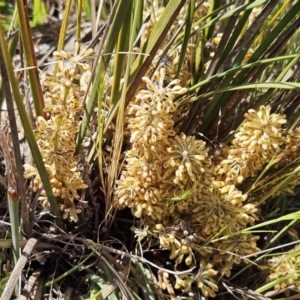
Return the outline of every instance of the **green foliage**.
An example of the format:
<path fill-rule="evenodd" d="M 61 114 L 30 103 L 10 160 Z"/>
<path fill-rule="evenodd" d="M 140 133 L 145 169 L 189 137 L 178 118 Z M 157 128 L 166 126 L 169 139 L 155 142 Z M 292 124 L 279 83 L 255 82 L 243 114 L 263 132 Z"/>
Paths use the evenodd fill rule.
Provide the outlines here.
<path fill-rule="evenodd" d="M 85 12 L 88 20 L 90 21 L 92 20 L 91 11 L 91 2 L 87 0 L 84 0 L 83 3 L 83 9 Z"/>
<path fill-rule="evenodd" d="M 44 1 L 40 0 L 33 0 L 33 9 L 32 16 L 30 24 L 33 27 L 38 26 L 36 25 L 43 24 L 47 19 L 47 13 L 46 4 Z"/>
<path fill-rule="evenodd" d="M 14 9 L 13 8 L 13 4 L 7 1 L 3 0 L 1 0 L 0 3 L 0 11 L 2 16 L 1 19 L 2 25 L 7 31 L 9 28 L 11 23 L 11 19 L 13 14 Z"/>

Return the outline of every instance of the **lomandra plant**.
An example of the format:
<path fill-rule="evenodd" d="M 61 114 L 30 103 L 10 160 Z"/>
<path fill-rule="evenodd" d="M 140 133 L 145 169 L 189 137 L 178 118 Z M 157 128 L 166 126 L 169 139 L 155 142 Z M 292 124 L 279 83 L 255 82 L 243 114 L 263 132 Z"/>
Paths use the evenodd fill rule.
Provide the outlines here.
<path fill-rule="evenodd" d="M 123 1 L 91 7 L 93 18 L 98 14 L 104 23 L 89 45 L 80 45 L 81 3 L 77 5 L 77 39 L 74 52 L 63 49 L 68 13 L 64 18 L 57 51 L 53 53 L 55 64 L 52 73 L 46 72 L 40 77 L 31 73 L 30 80 L 35 107 L 34 124 L 28 126 L 20 96 L 14 91 L 19 113 L 36 164 L 24 164 L 24 175 L 28 180 L 28 188 L 38 193 L 39 205 L 36 210 L 33 230 L 42 240 L 52 237 L 68 262 L 78 256 L 85 272 L 68 265 L 56 270 L 55 276 L 45 286 L 58 288 L 62 294 L 72 286 L 72 273 L 76 272 L 83 296 L 92 299 L 109 297 L 117 299 L 174 299 L 221 298 L 224 293 L 250 298 L 281 297 L 283 293 L 295 296 L 299 293 L 298 248 L 291 239 L 298 240 L 297 229 L 299 214 L 286 195 L 294 193 L 299 181 L 299 116 L 297 100 L 299 85 L 299 46 L 298 41 L 300 4 L 296 1 L 202 1 Z M 39 213 L 49 211 L 53 213 L 44 220 Z M 5 40 L 1 38 L 2 53 L 7 53 Z M 11 70 L 10 60 L 6 59 L 6 69 Z M 66 12 L 71 8 L 71 2 L 67 1 Z M 16 79 L 10 72 L 12 85 Z M 33 55 L 28 48 L 26 57 Z M 113 285 L 117 280 L 119 288 Z M 49 253 L 48 260 L 54 259 Z"/>
<path fill-rule="evenodd" d="M 83 111 L 82 99 L 87 92 L 84 75 L 91 69 L 85 62 L 94 51 L 84 49 L 77 56 L 63 51 L 54 53 L 55 56 L 63 60 L 67 60 L 70 64 L 66 66 L 63 61 L 58 65 L 59 71 L 54 75 L 46 75 L 44 79 L 45 90 L 44 91 L 44 98 L 46 105 L 43 111 L 48 114 L 47 120 L 42 116 L 37 117 L 37 127 L 34 131 L 35 137 L 44 162 L 54 195 L 57 199 L 64 219 L 70 218 L 74 222 L 78 221 L 77 213 L 80 212 L 75 205 L 74 200 L 79 198 L 78 190 L 88 188 L 82 179 L 82 175 L 78 167 L 78 160 L 74 155 L 76 146 L 75 139 L 79 129 L 79 119 Z M 34 177 L 33 184 L 33 191 L 37 192 L 43 186 L 37 169 L 27 164 L 23 166 L 25 170 L 24 177 L 29 178 Z M 44 190 L 42 190 L 39 199 L 44 207 L 49 207 L 48 199 Z"/>

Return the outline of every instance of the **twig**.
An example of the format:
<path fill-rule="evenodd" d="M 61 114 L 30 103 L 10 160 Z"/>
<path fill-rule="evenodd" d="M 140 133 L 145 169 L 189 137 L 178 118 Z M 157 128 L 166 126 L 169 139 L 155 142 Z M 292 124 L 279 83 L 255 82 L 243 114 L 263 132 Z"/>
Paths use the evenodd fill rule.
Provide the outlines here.
<path fill-rule="evenodd" d="M 33 293 L 33 291 L 32 291 L 37 282 L 37 281 L 43 272 L 43 270 L 44 269 L 40 268 L 33 272 L 33 273 L 28 280 L 22 291 L 22 295 L 20 296 L 19 300 L 25 300 L 30 299 L 30 295 L 34 294 Z"/>
<path fill-rule="evenodd" d="M 43 298 L 42 296 L 43 294 L 44 288 L 45 276 L 40 276 L 37 280 L 35 291 L 34 298 L 34 300 L 39 300 Z"/>
<path fill-rule="evenodd" d="M 119 254 L 123 256 L 131 258 L 150 265 L 155 268 L 168 273 L 176 275 L 192 273 L 191 272 L 196 268 L 194 267 L 184 271 L 174 271 L 160 267 L 159 266 L 144 258 L 136 255 L 131 254 L 103 245 L 96 244 L 92 241 L 81 238 L 76 238 L 80 240 L 96 253 L 99 257 L 103 256 L 98 252 L 96 248 L 101 248 L 103 252 L 104 251 L 112 253 Z"/>
<path fill-rule="evenodd" d="M 45 285 L 47 287 L 51 286 L 52 284 L 57 282 L 63 279 L 74 272 L 75 271 L 79 269 L 86 261 L 94 255 L 94 253 L 92 252 L 78 264 L 61 275 L 56 278 L 52 280 L 47 282 Z M 0 300 L 2 300 L 1 298 Z"/>
<path fill-rule="evenodd" d="M 37 240 L 33 238 L 31 238 L 26 245 L 18 261 L 13 270 L 1 297 L 0 300 L 6 300 L 11 298 L 12 294 L 21 274 L 24 267 L 29 257 L 37 242 Z"/>
<path fill-rule="evenodd" d="M 271 300 L 270 298 L 266 297 L 265 296 L 255 292 L 249 289 L 241 289 L 232 287 L 227 285 L 223 282 L 222 281 L 223 286 L 227 289 L 227 291 L 237 299 L 241 299 L 237 297 L 236 297 L 233 292 L 235 292 L 246 297 L 246 298 L 250 300 L 250 299 L 257 300 Z"/>
<path fill-rule="evenodd" d="M 54 244 L 40 242 L 38 241 L 35 248 L 38 249 L 45 249 L 49 250 L 50 249 L 56 250 L 60 250 L 62 249 L 58 246 L 52 245 Z M 0 248 L 12 248 L 12 240 L 6 239 L 0 239 Z M 28 240 L 19 240 L 20 248 L 24 248 Z"/>

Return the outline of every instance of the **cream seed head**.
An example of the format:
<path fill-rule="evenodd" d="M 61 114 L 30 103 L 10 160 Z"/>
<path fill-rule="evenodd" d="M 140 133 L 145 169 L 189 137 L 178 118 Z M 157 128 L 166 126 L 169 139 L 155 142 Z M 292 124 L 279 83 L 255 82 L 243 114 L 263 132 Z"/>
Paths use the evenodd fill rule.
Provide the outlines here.
<path fill-rule="evenodd" d="M 271 106 L 261 106 L 258 112 L 252 109 L 249 110 L 245 115 L 245 120 L 232 142 L 232 145 L 228 151 L 228 156 L 216 167 L 217 173 L 224 176 L 218 176 L 216 173 L 218 179 L 222 178 L 226 183 L 239 185 L 247 178 L 256 176 L 259 170 L 261 170 L 266 163 L 270 161 L 277 151 L 279 151 L 285 140 L 285 132 L 283 126 L 286 122 L 285 116 L 283 115 L 271 113 Z"/>
<path fill-rule="evenodd" d="M 259 251 L 256 245 L 257 237 L 251 236 L 239 236 L 232 240 L 221 239 L 220 244 L 211 246 L 220 250 L 218 254 L 208 249 L 199 249 L 202 242 L 206 243 L 214 236 L 221 237 L 232 235 L 254 224 L 257 218 L 257 204 L 247 202 L 248 195 L 240 188 L 245 180 L 250 177 L 255 177 L 262 168 L 283 145 L 285 137 L 284 129 L 285 117 L 278 114 L 272 114 L 269 107 L 261 107 L 258 112 L 251 110 L 245 115 L 246 120 L 237 133 L 230 146 L 223 147 L 216 156 L 212 156 L 205 142 L 178 132 L 174 127 L 178 105 L 174 103 L 175 95 L 185 92 L 178 80 L 172 80 L 172 74 L 168 74 L 169 69 L 165 66 L 157 69 L 152 78 L 145 76 L 142 85 L 126 109 L 126 128 L 131 148 L 125 154 L 124 168 L 115 188 L 114 195 L 114 205 L 119 208 L 129 207 L 135 217 L 141 218 L 152 226 L 161 248 L 170 250 L 169 257 L 174 263 L 187 266 L 193 264 L 199 253 L 205 260 L 201 265 L 201 275 L 193 278 L 177 278 L 175 287 L 187 291 L 191 288 L 191 282 L 196 282 L 203 295 L 214 297 L 218 288 L 214 277 L 218 274 L 229 276 L 233 266 L 241 261 L 239 257 L 255 253 Z M 194 231 L 170 229 L 181 220 L 187 220 L 193 225 Z"/>
<path fill-rule="evenodd" d="M 77 57 L 72 54 L 65 51 L 55 51 L 54 56 L 63 59 L 58 65 L 60 71 L 55 75 L 46 75 L 44 84 L 47 89 L 45 92 L 45 98 L 47 102 L 44 111 L 48 116 L 47 121 L 42 116 L 37 117 L 37 127 L 34 132 L 39 147 L 45 164 L 52 188 L 53 193 L 63 205 L 64 217 L 74 222 L 78 220 L 77 213 L 80 213 L 75 205 L 74 200 L 79 198 L 77 190 L 86 188 L 87 186 L 82 179 L 80 172 L 76 169 L 77 162 L 74 156 L 75 146 L 75 140 L 79 127 L 79 117 L 84 108 L 81 104 L 84 93 L 81 92 L 80 79 L 82 75 L 89 67 L 85 62 L 92 53 L 92 50 L 82 50 Z M 33 187 L 36 192 L 41 186 L 41 180 L 37 171 L 31 166 L 25 165 L 25 178 L 34 177 Z M 42 190 L 41 197 L 44 206 L 47 206 L 47 198 Z M 72 66 L 64 64 L 66 60 L 70 60 Z"/>

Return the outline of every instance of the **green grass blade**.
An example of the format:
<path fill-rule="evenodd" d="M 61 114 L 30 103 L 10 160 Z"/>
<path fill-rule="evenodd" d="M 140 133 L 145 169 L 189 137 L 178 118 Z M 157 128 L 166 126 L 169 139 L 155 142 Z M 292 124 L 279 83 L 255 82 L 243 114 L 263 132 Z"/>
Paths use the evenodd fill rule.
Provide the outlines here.
<path fill-rule="evenodd" d="M 64 15 L 62 23 L 60 30 L 59 38 L 57 48 L 58 51 L 64 49 L 65 39 L 66 41 L 66 35 L 70 13 L 71 8 L 72 0 L 67 0 L 65 4 L 65 8 Z M 55 64 L 54 73 L 55 75 L 58 71 L 58 66 L 59 65 Z M 57 61 L 61 59 L 57 58 Z"/>
<path fill-rule="evenodd" d="M 15 33 L 11 38 L 9 41 L 9 50 L 8 50 L 11 57 L 13 57 L 16 51 L 19 40 L 19 34 L 17 33 Z M 2 107 L 3 99 L 3 90 L 2 81 L 0 78 L 0 107 Z M 10 26 L 11 28 L 15 28 L 17 24 L 17 19 L 18 18 L 14 17 Z M 13 14 L 16 15 L 17 10 L 16 6 Z M 1 113 L 0 115 L 0 121 L 1 119 Z"/>
<path fill-rule="evenodd" d="M 127 92 L 126 103 L 127 103 L 131 100 L 135 93 L 142 80 L 142 78 L 146 72 L 159 48 L 163 42 L 166 35 L 169 29 L 176 18 L 182 7 L 186 2 L 182 0 L 173 0 L 172 3 L 170 1 L 165 8 L 160 18 L 155 25 L 148 39 L 148 41 L 142 52 L 135 60 L 131 68 L 129 82 L 129 88 Z"/>
<path fill-rule="evenodd" d="M 124 22 L 121 27 L 116 47 L 116 53 L 114 57 L 114 70 L 113 77 L 112 90 L 110 99 L 112 104 L 116 104 L 118 101 L 117 95 L 119 91 L 121 82 L 122 75 L 124 67 L 125 55 L 127 54 L 125 53 L 129 51 L 129 43 L 131 24 L 131 8 L 132 3 L 130 2 L 128 5 L 127 10 L 125 16 Z"/>
<path fill-rule="evenodd" d="M 155 289 L 152 276 L 151 270 L 146 267 L 141 263 L 139 262 L 135 262 L 136 270 L 135 274 L 134 274 L 136 278 L 136 281 L 143 286 L 143 291 L 144 299 L 156 299 L 155 294 Z"/>
<path fill-rule="evenodd" d="M 191 29 L 192 28 L 193 20 L 195 9 L 195 4 L 196 4 L 195 0 L 191 0 L 193 1 L 190 1 L 188 9 L 186 16 L 186 20 L 185 31 L 183 40 L 180 53 L 179 59 L 178 66 L 175 77 L 178 77 L 181 70 L 182 65 L 184 61 L 185 53 L 186 53 L 187 47 L 189 41 Z"/>
<path fill-rule="evenodd" d="M 104 56 L 102 56 L 101 60 L 105 67 L 107 67 L 110 60 L 113 52 L 117 44 L 119 33 L 125 21 L 127 14 L 127 13 L 131 6 L 132 5 L 125 0 L 120 0 L 117 9 L 116 13 L 113 19 L 113 23 L 110 26 L 109 32 L 107 38 L 104 48 L 103 52 Z"/>
<path fill-rule="evenodd" d="M 91 270 L 89 270 L 89 272 L 87 276 L 85 277 L 88 278 L 91 282 L 95 283 L 94 284 L 90 293 L 90 298 L 87 299 L 90 300 L 95 300 L 103 298 L 105 299 L 108 295 L 106 294 L 103 295 L 102 289 L 105 289 L 107 286 L 107 284 L 103 278 L 102 278 Z"/>
<path fill-rule="evenodd" d="M 128 2 L 123 0 L 122 0 L 117 7 L 115 16 L 112 12 L 111 18 L 113 22 L 109 27 L 109 31 L 100 61 L 96 68 L 95 75 L 91 88 L 91 91 L 88 99 L 83 117 L 76 141 L 77 146 L 75 151 L 75 155 L 79 153 L 80 146 L 84 138 L 94 107 L 95 100 L 99 97 L 99 86 L 102 86 L 101 81 L 103 84 L 104 79 L 104 75 L 108 66 L 111 56 L 115 47 L 117 43 L 118 35 L 122 27 L 128 6 Z M 101 110 L 101 107 L 98 108 Z"/>
<path fill-rule="evenodd" d="M 117 287 L 118 286 L 114 283 L 112 284 L 108 283 L 102 278 L 93 272 L 91 270 L 87 276 L 94 284 L 94 286 L 91 292 L 90 298 L 87 299 L 90 300 L 104 299 L 113 300 L 118 300 L 118 298 L 114 292 L 114 291 Z"/>
<path fill-rule="evenodd" d="M 299 55 L 297 54 L 293 54 L 289 55 L 279 56 L 278 57 L 266 59 L 262 59 L 254 62 L 239 66 L 231 68 L 229 70 L 219 73 L 216 74 L 206 79 L 201 81 L 198 83 L 192 86 L 188 91 L 188 92 L 192 92 L 200 88 L 201 87 L 213 82 L 215 80 L 217 80 L 230 74 L 238 73 L 239 71 L 247 69 L 250 69 L 256 66 L 261 66 L 265 64 L 269 64 L 277 62 L 286 60 L 289 61 L 294 60 L 292 61 L 299 59 Z M 197 97 L 198 100 L 201 97 Z"/>
<path fill-rule="evenodd" d="M 270 7 L 264 10 L 250 27 L 242 38 L 237 44 L 235 48 L 228 55 L 227 60 L 224 64 L 223 68 L 226 70 L 231 67 L 240 66 L 247 52 L 255 38 L 258 33 L 259 28 L 264 21 L 266 17 L 275 4 L 273 2 L 268 4 Z M 216 97 L 215 97 L 207 108 L 203 117 L 201 126 L 198 130 L 205 133 L 207 129 L 211 126 L 211 122 L 217 117 L 220 110 L 225 104 L 230 99 L 231 93 L 226 94 L 220 94 Z M 231 82 L 233 78 L 233 74 L 230 76 L 226 76 L 223 81 L 218 88 L 220 90 L 226 88 Z M 236 29 L 234 32 L 236 37 L 240 34 Z M 234 81 L 235 84 L 241 84 L 241 82 L 238 82 L 236 78 Z M 246 20 L 245 18 L 246 14 L 244 14 L 243 22 L 242 25 L 243 25 Z M 249 62 L 256 61 L 251 59 L 250 59 Z M 238 29 L 242 31 L 242 26 Z M 193 130 L 194 126 L 192 126 L 190 130 Z M 245 76 L 240 79 L 244 80 Z M 240 78 L 240 74 L 236 77 Z"/>
<path fill-rule="evenodd" d="M 290 62 L 280 73 L 274 80 L 276 83 L 276 81 L 278 82 L 282 81 L 288 72 L 291 71 L 294 66 L 299 62 L 300 56 L 300 55 L 298 55 L 292 60 Z M 269 90 L 265 92 L 263 96 L 260 97 L 255 105 L 255 108 L 257 108 L 267 102 L 271 97 L 274 93 L 274 91 L 273 89 L 269 89 Z"/>
<path fill-rule="evenodd" d="M 28 142 L 29 146 L 35 162 L 47 195 L 51 208 L 52 212 L 56 218 L 57 224 L 61 227 L 63 227 L 62 219 L 58 207 L 56 199 L 52 193 L 52 189 L 41 154 L 37 145 L 30 121 L 25 108 L 23 98 L 19 90 L 18 83 L 14 74 L 11 58 L 8 52 L 8 47 L 5 38 L 4 32 L 0 23 L 0 44 L 10 83 L 12 88 L 14 100 L 17 106 L 20 117 L 26 138 Z"/>
<path fill-rule="evenodd" d="M 200 95 L 192 101 L 195 101 L 199 99 L 204 98 L 210 97 L 216 94 L 222 94 L 225 92 L 235 91 L 247 89 L 257 89 L 262 88 L 277 89 L 298 90 L 300 87 L 300 83 L 292 82 L 261 82 L 257 83 L 254 83 L 244 84 L 237 86 L 229 86 L 226 88 L 218 89 L 218 90 L 203 94 Z"/>
<path fill-rule="evenodd" d="M 22 0 L 17 0 L 17 6 L 19 19 L 19 23 L 21 35 L 23 43 L 24 52 L 26 64 L 27 67 L 35 67 L 28 69 L 28 73 L 31 90 L 35 111 L 37 116 L 45 116 L 43 110 L 44 106 L 45 106 L 41 87 L 37 68 L 37 64 L 31 32 L 28 20 L 29 20 L 28 12 L 27 11 Z"/>
<path fill-rule="evenodd" d="M 79 44 L 81 40 L 81 29 L 82 19 L 81 17 L 83 5 L 83 0 L 79 0 L 77 1 L 76 12 L 76 31 L 75 48 L 76 54 L 78 54 L 80 50 L 80 44 Z"/>
<path fill-rule="evenodd" d="M 20 238 L 20 232 L 19 211 L 18 204 L 19 206 L 18 200 L 18 196 L 14 193 L 12 191 L 8 190 L 7 195 L 8 198 L 9 212 L 11 223 L 12 242 L 13 246 L 13 252 L 14 264 L 16 264 L 18 259 L 19 259 L 19 254 L 20 242 L 19 244 Z"/>
<path fill-rule="evenodd" d="M 158 46 L 162 41 L 162 37 L 164 37 L 169 29 L 171 25 L 171 23 L 179 12 L 185 1 L 179 0 L 174 0 L 168 3 L 162 15 L 155 25 L 149 37 L 148 42 L 144 50 L 143 54 L 149 54 L 150 56 L 141 55 L 137 57 L 137 58 L 132 66 L 130 74 L 130 82 L 134 76 L 141 77 L 135 74 L 142 68 L 140 67 L 145 65 L 144 64 L 146 60 L 152 60 L 152 57 L 156 52 Z M 144 70 L 143 74 L 146 71 Z"/>
<path fill-rule="evenodd" d="M 91 8 L 91 2 L 88 0 L 83 0 L 83 8 L 85 13 L 88 20 L 91 21 L 92 17 Z"/>
<path fill-rule="evenodd" d="M 88 256 L 75 266 L 64 273 L 58 277 L 52 280 L 47 282 L 45 285 L 45 287 L 48 287 L 57 282 L 58 282 L 79 269 L 80 267 L 84 265 L 84 263 L 94 255 L 94 253 L 93 252 L 88 255 Z"/>
<path fill-rule="evenodd" d="M 243 12 L 243 13 L 238 22 L 238 16 L 234 16 L 229 19 L 227 26 L 225 29 L 225 34 L 223 35 L 214 58 L 213 61 L 214 62 L 216 61 L 215 65 L 213 62 L 212 66 L 214 66 L 213 70 L 210 71 L 210 68 L 207 72 L 208 75 L 215 74 L 218 69 L 224 64 L 228 63 L 228 57 L 234 46 L 241 36 L 241 32 L 245 26 L 248 20 L 249 15 L 250 15 L 252 10 L 248 9 Z M 247 50 L 245 46 L 244 52 L 241 56 L 240 61 L 241 62 L 244 56 L 248 49 Z M 240 66 L 240 62 L 235 65 Z M 235 25 L 236 21 L 238 23 Z"/>
<path fill-rule="evenodd" d="M 34 0 L 33 3 L 33 17 L 31 21 L 31 26 L 34 27 L 45 22 L 47 18 L 47 14 L 45 6 L 45 3 L 41 0 Z"/>

